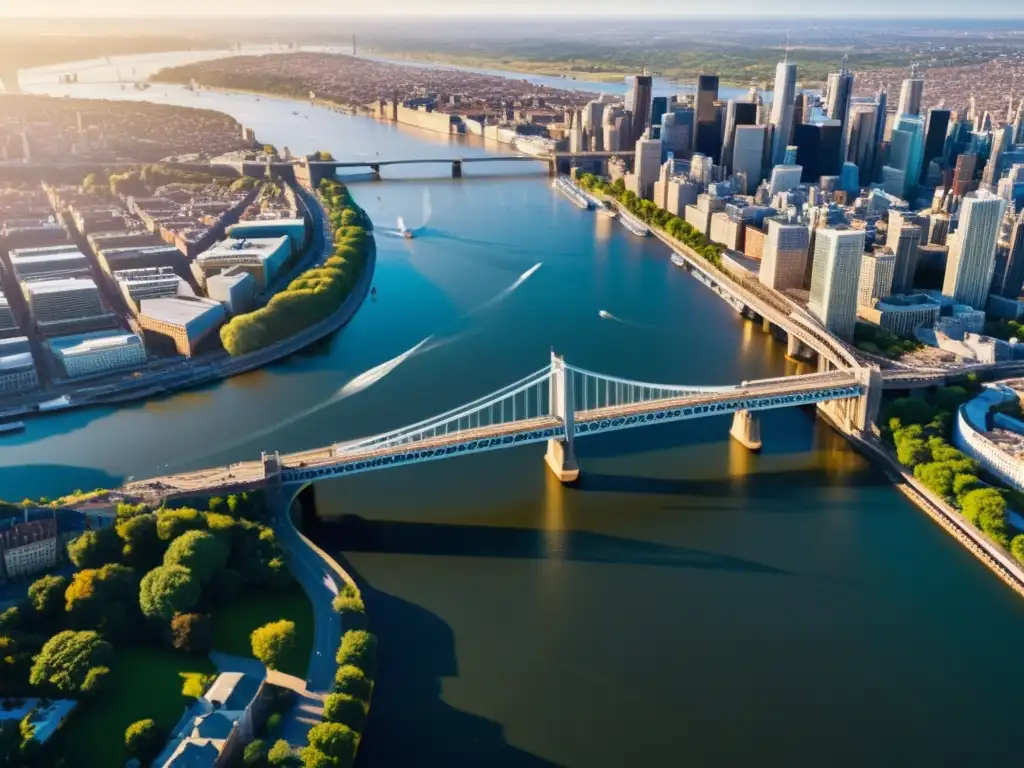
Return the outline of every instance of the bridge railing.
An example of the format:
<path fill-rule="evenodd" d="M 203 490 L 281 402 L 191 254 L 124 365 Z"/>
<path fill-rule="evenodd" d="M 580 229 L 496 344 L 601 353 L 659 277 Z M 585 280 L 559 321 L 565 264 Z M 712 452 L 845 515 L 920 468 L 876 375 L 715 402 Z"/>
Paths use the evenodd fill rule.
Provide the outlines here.
<path fill-rule="evenodd" d="M 736 389 L 735 385 L 727 386 L 698 386 L 670 385 L 630 380 L 598 373 L 574 366 L 566 365 L 566 371 L 572 376 L 573 390 L 573 408 L 578 411 L 671 399 L 693 394 L 728 392 Z"/>

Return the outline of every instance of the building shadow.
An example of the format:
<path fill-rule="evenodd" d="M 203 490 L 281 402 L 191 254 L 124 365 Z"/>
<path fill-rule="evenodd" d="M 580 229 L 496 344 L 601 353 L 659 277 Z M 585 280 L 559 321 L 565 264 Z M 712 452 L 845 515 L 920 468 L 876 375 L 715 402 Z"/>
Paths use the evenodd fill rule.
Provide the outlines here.
<path fill-rule="evenodd" d="M 369 520 L 355 515 L 348 515 L 317 525 L 315 539 L 329 551 L 401 554 L 459 557 L 526 559 L 548 559 L 554 549 L 562 561 L 585 563 L 607 563 L 778 575 L 791 575 L 787 572 L 755 562 L 703 550 L 647 542 L 581 530 L 565 530 L 549 531 L 530 528 Z"/>
<path fill-rule="evenodd" d="M 459 674 L 454 634 L 450 626 L 433 612 L 368 585 L 343 556 L 335 554 L 336 559 L 359 583 L 375 633 L 380 640 L 379 671 L 374 690 L 372 705 L 356 762 L 358 768 L 559 768 L 556 764 L 508 744 L 501 724 L 454 708 L 442 700 L 443 680 Z"/>

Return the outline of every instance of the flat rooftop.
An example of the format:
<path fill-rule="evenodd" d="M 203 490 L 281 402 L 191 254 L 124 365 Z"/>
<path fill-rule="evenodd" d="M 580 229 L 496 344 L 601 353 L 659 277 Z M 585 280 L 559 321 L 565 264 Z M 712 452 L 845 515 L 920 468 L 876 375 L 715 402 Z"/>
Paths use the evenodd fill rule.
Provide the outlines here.
<path fill-rule="evenodd" d="M 34 363 L 33 358 L 30 352 L 21 352 L 13 354 L 0 356 L 0 372 L 5 373 L 11 373 L 20 370 L 34 368 Z"/>
<path fill-rule="evenodd" d="M 197 297 L 167 297 L 161 298 L 145 299 L 141 300 L 140 315 L 162 322 L 183 327 L 211 311 L 224 312 L 223 307 L 219 302 L 209 299 Z"/>
<path fill-rule="evenodd" d="M 51 280 L 43 280 L 23 283 L 25 290 L 31 294 L 35 295 L 73 291 L 98 291 L 97 286 L 92 278 L 82 278 L 76 277 Z"/>
<path fill-rule="evenodd" d="M 77 246 L 70 244 L 62 244 L 60 245 L 12 249 L 9 253 L 12 261 L 26 257 L 43 256 L 52 254 L 81 253 Z"/>
<path fill-rule="evenodd" d="M 216 258 L 227 258 L 245 256 L 253 256 L 259 258 L 264 258 L 276 252 L 283 247 L 290 247 L 290 240 L 287 235 L 272 238 L 249 238 L 234 240 L 230 239 L 219 242 L 206 251 L 198 255 L 197 259 L 201 261 Z"/>
<path fill-rule="evenodd" d="M 26 255 L 16 256 L 12 253 L 10 257 L 13 267 L 51 264 L 55 265 L 68 264 L 72 264 L 80 262 L 86 262 L 86 256 L 76 249 L 75 251 L 25 256 Z"/>
<path fill-rule="evenodd" d="M 54 352 L 63 356 L 73 356 L 90 354 L 107 349 L 131 346 L 138 346 L 142 344 L 142 340 L 137 334 L 121 332 L 94 332 L 54 338 L 49 341 L 49 346 Z"/>

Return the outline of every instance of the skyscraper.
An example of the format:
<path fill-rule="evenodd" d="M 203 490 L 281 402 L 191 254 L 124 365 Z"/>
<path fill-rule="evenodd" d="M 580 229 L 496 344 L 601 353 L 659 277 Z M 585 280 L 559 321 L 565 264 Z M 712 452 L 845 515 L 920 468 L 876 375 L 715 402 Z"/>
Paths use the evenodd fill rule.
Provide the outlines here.
<path fill-rule="evenodd" d="M 698 80 L 698 86 L 696 102 L 693 151 L 705 154 L 718 162 L 720 153 L 721 129 L 719 123 L 719 110 L 715 107 L 718 99 L 719 80 L 718 76 L 710 75 L 699 75 Z"/>
<path fill-rule="evenodd" d="M 903 196 L 909 200 L 914 194 L 921 178 L 922 163 L 924 151 L 924 139 L 925 127 L 924 118 L 916 114 L 897 114 L 892 133 L 892 145 L 889 165 L 904 172 L 904 185 Z"/>
<path fill-rule="evenodd" d="M 652 129 L 652 138 L 661 138 L 658 131 L 662 123 L 662 118 L 668 111 L 668 101 L 667 97 L 661 96 L 654 96 L 651 100 L 651 108 L 650 112 L 649 125 Z"/>
<path fill-rule="evenodd" d="M 853 91 L 854 79 L 853 73 L 848 70 L 846 56 L 844 56 L 840 71 L 829 75 L 827 85 L 826 115 L 831 119 L 838 120 L 842 128 L 841 148 L 838 160 L 840 164 L 847 159 L 847 142 L 849 135 L 847 128 L 850 114 L 850 105 Z"/>
<path fill-rule="evenodd" d="M 995 191 L 1001 174 L 1003 155 L 1010 143 L 1010 135 L 1013 126 L 1005 125 L 993 132 L 991 150 L 982 175 L 982 183 L 988 191 Z"/>
<path fill-rule="evenodd" d="M 890 224 L 887 242 L 887 247 L 893 254 L 895 258 L 892 291 L 896 293 L 910 293 L 913 289 L 914 278 L 919 258 L 922 235 L 921 227 L 912 223 L 904 223 L 894 226 L 898 218 L 891 210 L 889 219 Z"/>
<path fill-rule="evenodd" d="M 757 121 L 757 104 L 750 102 L 745 102 L 733 100 L 728 100 L 725 110 L 725 117 L 723 125 L 723 133 L 721 163 L 728 171 L 733 171 L 733 156 L 736 131 L 739 126 L 754 126 Z"/>
<path fill-rule="evenodd" d="M 917 73 L 916 64 L 911 69 L 911 76 L 903 81 L 897 109 L 897 115 L 919 115 L 921 111 L 921 107 L 924 84 L 924 80 Z"/>
<path fill-rule="evenodd" d="M 892 292 L 894 271 L 896 258 L 893 254 L 880 250 L 874 252 L 862 254 L 858 283 L 857 306 L 873 306 L 873 300 L 888 297 Z"/>
<path fill-rule="evenodd" d="M 931 108 L 928 112 L 925 130 L 925 138 L 922 162 L 922 179 L 926 176 L 929 165 L 933 160 L 948 160 L 944 156 L 944 152 L 951 114 L 949 109 Z"/>
<path fill-rule="evenodd" d="M 865 232 L 860 230 L 821 228 L 816 231 L 809 303 L 808 308 L 828 330 L 843 339 L 852 339 L 855 325 L 860 266 L 865 242 Z"/>
<path fill-rule="evenodd" d="M 628 87 L 625 99 L 625 109 L 631 112 L 632 116 L 629 140 L 623 143 L 627 146 L 641 137 L 649 124 L 652 100 L 652 77 L 647 75 L 638 75 L 627 78 Z"/>
<path fill-rule="evenodd" d="M 962 200 L 958 230 L 947 238 L 949 250 L 942 292 L 957 302 L 981 310 L 985 309 L 987 296 L 994 271 L 997 240 L 1006 204 L 1005 200 L 985 190 L 966 195 Z"/>
<path fill-rule="evenodd" d="M 641 137 L 636 143 L 635 148 L 636 152 L 634 165 L 638 190 L 636 194 L 641 198 L 652 199 L 654 183 L 658 180 L 661 167 L 662 144 L 660 140 Z"/>
<path fill-rule="evenodd" d="M 759 281 L 767 287 L 778 290 L 802 288 L 808 255 L 809 232 L 805 225 L 785 223 L 776 219 L 767 219 L 768 230 L 764 240 L 761 267 L 759 271 Z"/>
<path fill-rule="evenodd" d="M 851 106 L 847 129 L 847 159 L 857 165 L 862 182 L 866 185 L 873 180 L 876 154 L 878 148 L 877 131 L 878 113 L 879 105 L 875 102 L 853 102 Z"/>
<path fill-rule="evenodd" d="M 600 152 L 603 148 L 603 135 L 602 126 L 605 104 L 600 101 L 594 100 L 586 104 L 583 109 L 582 123 L 584 129 L 589 137 L 591 137 L 591 146 L 587 148 Z"/>
<path fill-rule="evenodd" d="M 765 132 L 765 125 L 738 125 L 735 131 L 732 149 L 732 172 L 737 175 L 743 174 L 745 178 L 744 188 L 740 190 L 742 194 L 751 194 L 760 183 L 763 163 Z"/>
<path fill-rule="evenodd" d="M 1006 298 L 1018 299 L 1024 286 L 1024 211 L 1015 219 L 1009 240 L 1007 263 L 1002 280 L 999 285 L 993 287 L 993 291 Z"/>
<path fill-rule="evenodd" d="M 837 176 L 840 170 L 839 149 L 841 142 L 842 126 L 836 121 L 829 121 L 829 124 L 815 123 L 801 123 L 794 126 L 794 142 L 797 147 L 796 164 L 803 167 L 803 182 L 817 184 L 821 176 Z"/>
<path fill-rule="evenodd" d="M 776 165 L 782 163 L 786 148 L 790 142 L 793 120 L 793 108 L 796 89 L 796 65 L 784 61 L 777 65 L 771 116 L 772 136 L 772 164 Z"/>

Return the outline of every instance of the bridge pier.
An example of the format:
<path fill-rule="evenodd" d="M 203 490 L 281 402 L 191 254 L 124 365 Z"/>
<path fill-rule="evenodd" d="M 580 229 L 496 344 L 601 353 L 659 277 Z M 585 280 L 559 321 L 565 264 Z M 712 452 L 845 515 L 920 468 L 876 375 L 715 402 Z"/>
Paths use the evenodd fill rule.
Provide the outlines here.
<path fill-rule="evenodd" d="M 452 162 L 452 178 L 462 178 L 462 162 L 459 160 Z"/>
<path fill-rule="evenodd" d="M 800 357 L 802 349 L 802 344 L 795 334 L 789 332 L 787 339 L 787 348 L 786 357 L 794 361 L 800 361 Z"/>
<path fill-rule="evenodd" d="M 762 317 L 762 331 L 765 333 L 771 333 L 772 327 L 770 320 L 766 317 Z"/>
<path fill-rule="evenodd" d="M 551 157 L 548 162 L 548 167 L 549 177 L 557 177 L 558 173 L 558 169 L 557 160 L 555 157 Z"/>
<path fill-rule="evenodd" d="M 762 447 L 759 419 L 751 412 L 746 410 L 741 410 L 734 413 L 730 436 L 751 451 L 759 451 Z"/>
<path fill-rule="evenodd" d="M 572 483 L 578 480 L 580 472 L 574 449 L 574 404 L 572 376 L 567 374 L 563 358 L 556 355 L 552 349 L 551 356 L 551 374 L 549 382 L 550 405 L 551 415 L 560 419 L 565 427 L 565 438 L 561 440 L 555 439 L 548 439 L 545 462 L 561 483 Z"/>
<path fill-rule="evenodd" d="M 371 164 L 370 167 L 375 181 L 380 181 L 381 179 L 380 164 Z"/>

